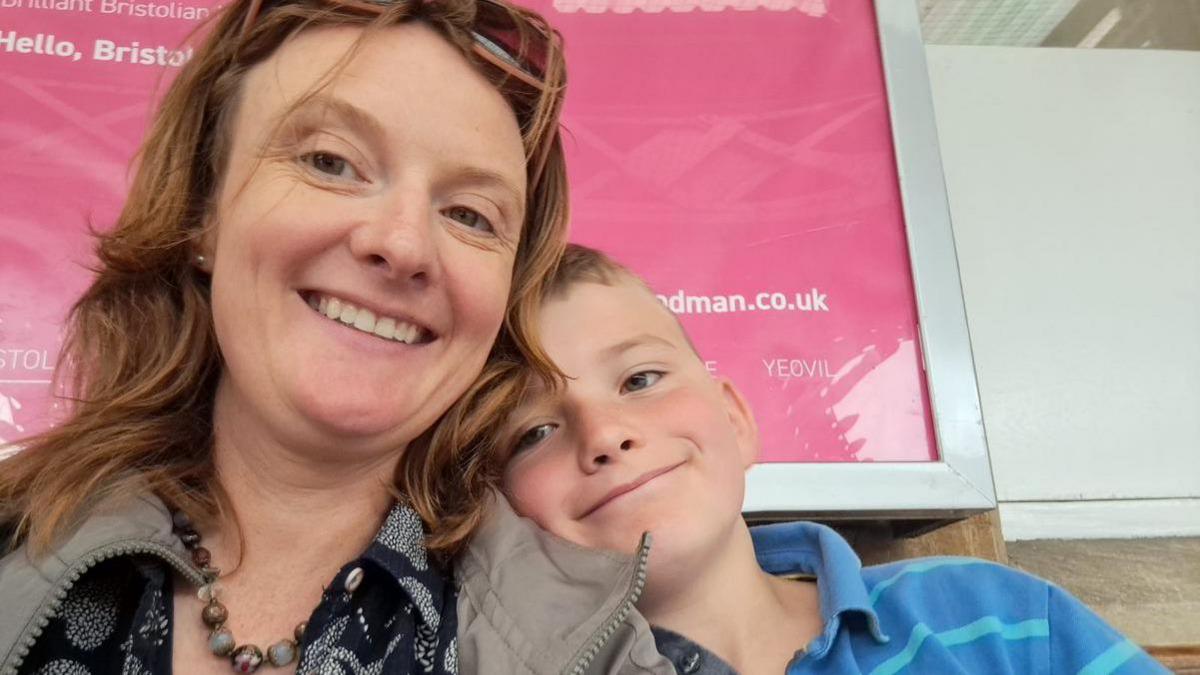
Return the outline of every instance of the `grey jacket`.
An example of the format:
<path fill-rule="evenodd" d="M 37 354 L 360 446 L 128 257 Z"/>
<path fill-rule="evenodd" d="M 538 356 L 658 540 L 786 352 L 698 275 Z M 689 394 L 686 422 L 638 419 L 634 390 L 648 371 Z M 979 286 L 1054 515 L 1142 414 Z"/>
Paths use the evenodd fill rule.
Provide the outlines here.
<path fill-rule="evenodd" d="M 643 587 L 651 537 L 647 533 L 634 557 L 583 549 L 549 534 L 516 515 L 503 497 L 495 496 L 489 516 L 458 561 L 455 572 L 460 591 L 458 602 L 458 646 L 460 673 L 487 675 L 517 674 L 560 675 L 675 674 L 673 663 L 658 652 L 649 624 L 633 607 Z"/>
<path fill-rule="evenodd" d="M 145 554 L 158 556 L 197 586 L 203 585 L 203 578 L 192 564 L 184 547 L 173 533 L 169 510 L 155 497 L 147 495 L 117 507 L 101 505 L 71 537 L 51 555 L 32 561 L 23 547 L 0 559 L 0 675 L 15 675 L 29 652 L 74 585 L 87 570 L 103 561 L 122 555 Z"/>

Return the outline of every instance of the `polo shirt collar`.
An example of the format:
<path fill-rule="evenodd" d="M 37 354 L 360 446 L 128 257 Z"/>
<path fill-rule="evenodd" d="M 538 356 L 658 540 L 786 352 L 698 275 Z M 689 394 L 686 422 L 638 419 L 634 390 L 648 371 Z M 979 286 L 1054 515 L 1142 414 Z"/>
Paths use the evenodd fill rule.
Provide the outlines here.
<path fill-rule="evenodd" d="M 790 522 L 754 527 L 750 529 L 759 565 L 765 571 L 775 575 L 802 574 L 815 576 L 819 592 L 820 606 L 824 628 L 822 634 L 808 646 L 808 654 L 820 659 L 829 651 L 841 627 L 851 615 L 860 615 L 872 638 L 881 644 L 890 641 L 881 628 L 878 616 L 871 604 L 868 591 L 861 575 L 861 560 L 845 540 L 829 527 L 809 522 Z"/>

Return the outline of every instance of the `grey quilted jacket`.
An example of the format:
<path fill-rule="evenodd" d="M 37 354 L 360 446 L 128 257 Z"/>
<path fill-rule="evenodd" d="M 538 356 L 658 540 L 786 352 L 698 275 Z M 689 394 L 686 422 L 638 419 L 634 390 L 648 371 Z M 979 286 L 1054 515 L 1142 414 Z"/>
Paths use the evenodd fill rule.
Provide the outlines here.
<path fill-rule="evenodd" d="M 0 558 L 0 675 L 14 675 L 50 620 L 80 577 L 95 565 L 118 556 L 137 554 L 153 555 L 165 561 L 196 586 L 203 585 L 203 578 L 191 562 L 186 550 L 172 531 L 170 514 L 156 497 L 144 496 L 119 509 L 108 510 L 101 507 L 67 540 L 54 553 L 34 561 L 21 549 Z"/>
<path fill-rule="evenodd" d="M 636 555 L 625 556 L 582 549 L 546 533 L 514 513 L 503 498 L 497 497 L 488 519 L 457 564 L 455 574 L 460 590 L 457 607 L 459 670 L 463 675 L 561 674 L 584 675 L 674 675 L 674 665 L 658 653 L 649 625 L 634 607 L 644 581 L 650 538 L 646 534 Z M 115 556 L 146 552 L 164 560 L 198 586 L 203 582 L 171 528 L 170 514 L 158 499 L 148 496 L 111 514 L 96 513 L 52 555 L 34 562 L 18 551 L 0 558 L 0 675 L 15 674 L 30 648 L 73 585 L 89 568 Z"/>

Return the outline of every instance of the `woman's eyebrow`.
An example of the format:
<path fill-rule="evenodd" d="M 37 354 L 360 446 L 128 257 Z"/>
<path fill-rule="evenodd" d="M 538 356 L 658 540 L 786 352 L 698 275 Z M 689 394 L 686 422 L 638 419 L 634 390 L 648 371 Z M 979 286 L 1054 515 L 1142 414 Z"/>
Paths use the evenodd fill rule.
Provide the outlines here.
<path fill-rule="evenodd" d="M 322 121 L 332 118 L 365 135 L 373 142 L 383 143 L 388 134 L 381 122 L 368 111 L 338 97 L 324 93 L 318 93 L 309 97 L 297 105 L 284 111 L 278 121 L 281 126 L 289 121 Z M 482 167 L 472 167 L 463 170 L 458 177 L 459 182 L 492 186 L 504 192 L 519 215 L 523 211 L 526 196 L 509 177 L 497 171 Z"/>
<path fill-rule="evenodd" d="M 388 135 L 382 124 L 376 117 L 367 111 L 343 99 L 324 93 L 319 93 L 308 97 L 297 105 L 285 110 L 281 117 L 279 127 L 291 121 L 298 121 L 323 123 L 330 119 L 342 123 L 351 129 L 368 137 L 373 142 L 382 143 Z"/>
<path fill-rule="evenodd" d="M 524 195 L 509 178 L 498 172 L 479 167 L 463 169 L 459 175 L 459 182 L 467 184 L 477 184 L 496 188 L 505 193 L 507 199 L 511 201 L 511 208 L 519 212 L 523 211 L 524 205 Z"/>

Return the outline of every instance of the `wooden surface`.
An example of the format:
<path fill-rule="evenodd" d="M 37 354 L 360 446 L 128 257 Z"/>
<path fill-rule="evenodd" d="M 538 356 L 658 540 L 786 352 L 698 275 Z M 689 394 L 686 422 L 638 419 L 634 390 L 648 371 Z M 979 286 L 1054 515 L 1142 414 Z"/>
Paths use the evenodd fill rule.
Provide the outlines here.
<path fill-rule="evenodd" d="M 1178 675 L 1200 675 L 1200 645 L 1192 646 L 1177 646 L 1149 647 L 1145 648 L 1150 654 Z"/>
<path fill-rule="evenodd" d="M 1060 585 L 1091 608 L 1112 625 L 1138 644 L 1164 646 L 1200 646 L 1200 537 L 1140 539 L 1043 540 L 1008 542 L 1010 565 Z"/>
<path fill-rule="evenodd" d="M 896 538 L 886 526 L 838 528 L 859 554 L 865 565 L 879 564 L 907 558 L 934 556 L 965 556 L 981 558 L 1007 564 L 1008 560 L 997 511 L 993 510 L 940 528 L 924 535 L 908 538 Z"/>

